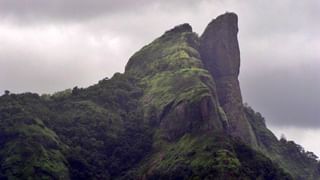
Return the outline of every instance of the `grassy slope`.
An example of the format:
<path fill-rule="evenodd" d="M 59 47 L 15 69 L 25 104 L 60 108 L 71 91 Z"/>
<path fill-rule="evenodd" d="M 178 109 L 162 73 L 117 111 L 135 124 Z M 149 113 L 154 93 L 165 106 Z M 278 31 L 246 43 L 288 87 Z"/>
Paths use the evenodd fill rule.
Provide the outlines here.
<path fill-rule="evenodd" d="M 209 133 L 204 135 L 195 135 L 187 134 L 175 142 L 163 142 L 162 149 L 158 150 L 140 170 L 140 176 L 149 179 L 229 179 L 291 179 L 290 176 L 285 173 L 269 159 L 260 153 L 255 151 L 246 145 L 233 140 L 224 134 L 215 134 Z"/>
<path fill-rule="evenodd" d="M 309 179 L 311 180 L 316 179 L 320 179 L 319 172 L 319 164 L 314 157 L 312 157 L 310 152 L 305 152 L 301 146 L 296 144 L 292 141 L 287 141 L 283 139 L 279 141 L 271 131 L 266 127 L 265 120 L 260 113 L 256 113 L 253 109 L 249 107 L 245 107 L 246 115 L 253 128 L 257 138 L 259 145 L 259 150 L 272 160 L 280 165 L 284 170 L 293 175 L 297 179 Z"/>

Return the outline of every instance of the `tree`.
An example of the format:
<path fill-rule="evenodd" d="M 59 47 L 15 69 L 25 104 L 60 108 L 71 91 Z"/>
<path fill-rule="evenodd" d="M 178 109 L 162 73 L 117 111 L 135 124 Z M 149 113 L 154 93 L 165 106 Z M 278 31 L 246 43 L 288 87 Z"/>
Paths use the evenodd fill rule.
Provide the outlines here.
<path fill-rule="evenodd" d="M 72 90 L 72 94 L 74 95 L 78 95 L 80 90 L 79 89 L 76 85 Z"/>
<path fill-rule="evenodd" d="M 317 157 L 313 152 L 308 151 L 304 153 L 306 154 L 305 155 L 310 158 L 316 160 L 318 159 L 318 155 Z"/>
<path fill-rule="evenodd" d="M 286 142 L 287 140 L 284 134 L 281 134 L 280 141 L 282 142 Z"/>
<path fill-rule="evenodd" d="M 5 95 L 9 95 L 10 93 L 10 91 L 9 90 L 5 90 Z"/>

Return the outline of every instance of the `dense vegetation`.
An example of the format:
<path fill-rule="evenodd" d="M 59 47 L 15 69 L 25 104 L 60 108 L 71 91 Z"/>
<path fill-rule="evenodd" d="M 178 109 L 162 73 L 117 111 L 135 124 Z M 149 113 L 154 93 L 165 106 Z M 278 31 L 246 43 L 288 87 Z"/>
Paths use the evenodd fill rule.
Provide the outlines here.
<path fill-rule="evenodd" d="M 217 179 L 221 180 L 228 179 L 232 180 L 241 179 L 290 179 L 292 178 L 265 156 L 237 140 L 227 136 L 224 134 L 208 134 L 200 136 L 195 136 L 188 134 L 181 138 L 178 142 L 167 144 L 165 149 L 157 153 L 163 157 L 157 161 L 153 160 L 152 173 L 148 175 L 148 179 Z"/>
<path fill-rule="evenodd" d="M 292 141 L 288 141 L 282 137 L 279 141 L 271 131 L 266 127 L 265 120 L 260 113 L 255 112 L 251 107 L 245 105 L 245 111 L 248 118 L 253 128 L 257 138 L 259 145 L 259 150 L 272 160 L 280 165 L 286 171 L 291 174 L 298 179 L 318 179 L 320 171 L 319 172 L 320 162 L 318 161 L 318 157 L 311 152 L 306 151 L 299 145 Z"/>
<path fill-rule="evenodd" d="M 2 177 L 15 177 L 22 178 L 36 175 L 41 179 L 49 178 L 58 179 L 68 179 L 69 175 L 73 179 L 106 179 L 118 176 L 133 166 L 151 150 L 151 131 L 143 123 L 142 115 L 137 106 L 137 99 L 141 93 L 139 89 L 134 87 L 127 78 L 119 74 L 110 80 L 103 80 L 98 84 L 87 89 L 80 89 L 76 88 L 55 94 L 51 96 L 46 95 L 41 97 L 36 94 L 27 93 L 18 95 L 12 94 L 3 95 L 0 100 L 1 154 L 1 171 Z"/>
<path fill-rule="evenodd" d="M 76 87 L 50 95 L 46 94 L 40 96 L 34 93 L 12 94 L 7 90 L 0 98 L 0 179 L 160 179 L 246 179 L 315 179 L 319 177 L 320 170 L 317 158 L 313 153 L 304 151 L 302 147 L 284 139 L 278 140 L 267 128 L 262 116 L 246 106 L 244 110 L 258 141 L 258 147 L 253 147 L 228 133 L 228 120 L 224 111 L 219 104 L 214 80 L 208 71 L 204 69 L 199 52 L 199 38 L 186 23 L 167 32 L 162 36 L 143 48 L 130 59 L 124 74 L 117 73 L 110 79 L 106 78 L 87 88 Z"/>

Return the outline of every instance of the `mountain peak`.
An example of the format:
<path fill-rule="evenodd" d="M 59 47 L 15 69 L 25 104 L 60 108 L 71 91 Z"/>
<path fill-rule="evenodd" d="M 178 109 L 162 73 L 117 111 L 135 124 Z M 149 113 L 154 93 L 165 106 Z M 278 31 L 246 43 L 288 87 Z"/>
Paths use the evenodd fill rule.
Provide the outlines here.
<path fill-rule="evenodd" d="M 238 41 L 237 37 L 238 29 L 238 19 L 236 13 L 226 13 L 221 15 L 214 19 L 209 23 L 201 37 L 201 49 L 203 58 L 205 64 L 207 64 L 212 74 L 216 77 L 228 76 L 229 75 L 238 76 L 240 67 L 240 54 Z"/>
<path fill-rule="evenodd" d="M 192 32 L 192 28 L 190 24 L 186 23 L 178 25 L 171 29 L 165 32 L 165 34 L 172 33 L 177 33 L 188 32 Z"/>
<path fill-rule="evenodd" d="M 240 138 L 244 141 L 252 145 L 256 145 L 256 141 L 252 129 L 243 112 L 243 108 L 241 92 L 238 78 L 240 66 L 240 51 L 237 37 L 238 29 L 238 19 L 236 13 L 226 13 L 219 16 L 209 23 L 201 37 L 200 42 L 200 52 L 203 63 L 205 67 L 211 74 L 216 83 L 219 101 L 227 116 L 230 124 L 229 130 L 232 135 Z"/>
<path fill-rule="evenodd" d="M 224 26 L 228 26 L 229 31 L 230 30 L 234 30 L 238 31 L 238 17 L 236 13 L 230 12 L 226 12 L 226 13 L 219 16 L 211 21 L 208 26 L 216 26 L 218 24 L 223 24 Z"/>

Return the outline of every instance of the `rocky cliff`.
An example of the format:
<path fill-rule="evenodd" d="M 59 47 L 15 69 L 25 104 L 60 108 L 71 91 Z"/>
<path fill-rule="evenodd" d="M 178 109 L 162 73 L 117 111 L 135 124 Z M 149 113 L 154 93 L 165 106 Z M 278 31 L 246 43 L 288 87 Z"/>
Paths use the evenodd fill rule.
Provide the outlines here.
<path fill-rule="evenodd" d="M 240 55 L 237 37 L 237 16 L 233 13 L 226 13 L 211 21 L 201 37 L 194 33 L 190 24 L 183 24 L 175 27 L 138 51 L 130 58 L 123 74 L 117 73 L 110 79 L 106 78 L 87 88 L 76 87 L 50 95 L 40 95 L 31 93 L 15 94 L 6 94 L 0 97 L 0 179 L 205 179 L 267 179 L 319 179 L 320 167 L 316 157 L 313 153 L 304 151 L 302 147 L 291 141 L 277 139 L 266 126 L 264 118 L 249 107 L 243 105 L 238 79 L 240 64 Z"/>
<path fill-rule="evenodd" d="M 227 120 L 222 118 L 224 115 L 220 108 L 215 84 L 211 76 L 203 67 L 198 50 L 199 48 L 199 40 L 196 34 L 192 30 L 191 26 L 187 24 L 177 26 L 170 30 L 150 44 L 146 46 L 141 50 L 131 57 L 126 67 L 125 73 L 131 76 L 136 76 L 141 77 L 138 83 L 144 87 L 144 95 L 142 99 L 142 106 L 145 113 L 145 119 L 151 124 L 156 127 L 160 127 L 161 135 L 165 137 L 169 140 L 174 140 L 182 136 L 187 133 L 199 133 L 209 131 L 224 131 L 224 127 L 227 123 Z"/>
<path fill-rule="evenodd" d="M 192 30 L 191 26 L 187 24 L 180 25 L 168 31 L 162 36 L 138 52 L 130 59 L 126 68 L 126 73 L 130 73 L 134 76 L 143 76 L 143 80 L 147 87 L 143 104 L 147 106 L 146 113 L 152 108 L 161 113 L 155 116 L 160 123 L 161 130 L 166 131 L 169 139 L 180 136 L 195 129 L 212 130 L 217 130 L 229 132 L 232 136 L 241 138 L 245 142 L 253 146 L 257 145 L 251 126 L 246 118 L 244 113 L 240 88 L 238 78 L 240 66 L 240 55 L 237 37 L 238 30 L 237 17 L 234 13 L 226 13 L 213 20 L 207 27 L 200 39 Z"/>
<path fill-rule="evenodd" d="M 256 147 L 257 143 L 251 127 L 244 113 L 241 93 L 238 78 L 240 66 L 240 51 L 237 37 L 238 29 L 238 19 L 236 14 L 232 13 L 226 13 L 213 20 L 209 24 L 200 38 L 200 53 L 205 68 L 209 71 L 216 83 L 219 102 L 226 114 L 229 122 L 228 131 L 234 136 L 239 137 L 244 141 Z"/>

